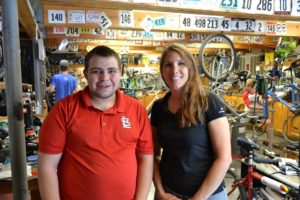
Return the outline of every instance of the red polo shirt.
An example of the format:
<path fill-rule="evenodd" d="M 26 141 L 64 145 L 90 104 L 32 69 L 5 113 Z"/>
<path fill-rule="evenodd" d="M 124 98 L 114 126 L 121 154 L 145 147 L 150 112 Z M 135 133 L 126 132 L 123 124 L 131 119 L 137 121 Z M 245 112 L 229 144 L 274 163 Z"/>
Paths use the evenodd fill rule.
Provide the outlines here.
<path fill-rule="evenodd" d="M 49 154 L 53 154 L 64 153 L 58 167 L 58 171 L 60 194 L 62 199 L 82 199 L 129 200 L 134 198 L 136 184 L 137 166 L 136 153 L 141 154 L 153 154 L 153 145 L 150 125 L 146 110 L 137 100 L 125 95 L 118 90 L 115 106 L 103 112 L 97 109 L 92 106 L 87 87 L 85 89 L 62 100 L 56 104 L 48 115 L 43 124 L 40 131 L 39 146 L 39 151 Z"/>

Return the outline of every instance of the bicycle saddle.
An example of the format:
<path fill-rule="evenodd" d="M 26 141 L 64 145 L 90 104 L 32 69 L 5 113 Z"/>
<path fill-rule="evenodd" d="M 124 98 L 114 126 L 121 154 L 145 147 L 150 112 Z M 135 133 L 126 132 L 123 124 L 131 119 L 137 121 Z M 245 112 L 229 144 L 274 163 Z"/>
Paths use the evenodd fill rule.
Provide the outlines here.
<path fill-rule="evenodd" d="M 8 130 L 2 127 L 0 127 L 0 139 L 5 139 L 9 134 L 8 135 Z"/>
<path fill-rule="evenodd" d="M 254 142 L 254 141 L 249 138 L 243 136 L 239 136 L 237 139 L 237 144 L 241 146 L 243 148 L 249 150 L 258 150 L 260 149 L 259 145 Z"/>

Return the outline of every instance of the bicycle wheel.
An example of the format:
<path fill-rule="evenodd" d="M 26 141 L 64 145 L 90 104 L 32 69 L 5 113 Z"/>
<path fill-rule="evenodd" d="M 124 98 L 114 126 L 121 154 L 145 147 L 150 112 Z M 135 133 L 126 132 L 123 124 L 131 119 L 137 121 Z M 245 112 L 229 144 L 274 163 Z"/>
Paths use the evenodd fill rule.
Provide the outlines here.
<path fill-rule="evenodd" d="M 293 114 L 287 117 L 284 122 L 282 128 L 282 132 L 284 137 L 286 141 L 292 144 L 299 144 L 300 136 L 300 113 L 295 113 L 297 114 Z"/>
<path fill-rule="evenodd" d="M 135 77 L 134 78 L 133 82 L 134 82 L 136 86 L 133 88 L 137 90 L 142 90 L 144 94 L 145 93 L 149 93 L 153 92 L 156 88 L 156 79 L 154 75 L 150 73 L 142 73 L 144 74 L 140 74 Z"/>
<path fill-rule="evenodd" d="M 200 48 L 199 56 L 200 62 L 200 72 L 205 74 L 210 80 L 224 80 L 233 69 L 236 62 L 236 51 L 232 42 L 228 37 L 223 34 L 214 34 L 208 36 L 203 42 Z"/>
<path fill-rule="evenodd" d="M 256 119 L 254 123 L 253 124 L 252 128 L 254 133 L 255 133 L 256 136 L 260 136 L 264 134 L 266 132 L 266 128 L 265 123 L 266 125 L 266 119 Z"/>
<path fill-rule="evenodd" d="M 246 192 L 242 186 L 240 185 L 235 188 L 233 188 L 234 184 L 235 183 L 239 180 L 238 176 L 236 174 L 232 169 L 228 169 L 228 170 L 224 179 L 225 185 L 228 195 L 228 199 L 231 200 L 239 199 L 242 200 L 247 200 L 247 197 Z M 233 190 L 232 192 L 230 191 Z"/>

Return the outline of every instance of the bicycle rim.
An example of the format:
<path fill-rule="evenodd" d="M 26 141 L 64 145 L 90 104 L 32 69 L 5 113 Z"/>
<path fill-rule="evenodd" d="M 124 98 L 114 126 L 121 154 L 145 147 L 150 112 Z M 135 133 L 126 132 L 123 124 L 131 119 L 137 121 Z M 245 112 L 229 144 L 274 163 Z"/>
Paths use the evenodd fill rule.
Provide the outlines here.
<path fill-rule="evenodd" d="M 153 92 L 155 90 L 156 86 L 156 80 L 154 76 L 152 74 L 148 73 L 143 73 L 145 74 L 140 74 L 136 76 L 134 81 L 137 83 L 137 87 L 134 89 L 141 90 L 147 94 Z"/>
<path fill-rule="evenodd" d="M 205 74 L 210 80 L 224 80 L 233 69 L 236 62 L 236 51 L 232 42 L 228 37 L 223 34 L 214 34 L 208 36 L 203 42 L 200 48 L 199 56 L 200 62 L 200 72 Z"/>
<path fill-rule="evenodd" d="M 260 136 L 264 134 L 266 130 L 265 126 L 264 126 L 266 122 L 266 121 L 265 119 L 263 123 L 258 123 L 258 119 L 254 125 L 253 123 L 253 130 L 256 136 Z"/>
<path fill-rule="evenodd" d="M 284 122 L 282 128 L 282 132 L 285 139 L 288 143 L 294 144 L 298 144 L 300 139 L 300 113 L 296 114 L 293 114 L 287 117 Z"/>
<path fill-rule="evenodd" d="M 231 191 L 231 187 L 232 188 L 234 183 L 238 181 L 239 178 L 238 177 L 232 169 L 229 169 L 226 174 L 225 178 L 224 179 L 225 185 L 227 192 Z M 243 200 L 247 200 L 246 192 L 242 186 L 237 186 L 239 187 L 235 188 L 233 192 L 229 195 L 228 194 L 228 199 L 231 200 L 236 200 L 238 199 Z"/>

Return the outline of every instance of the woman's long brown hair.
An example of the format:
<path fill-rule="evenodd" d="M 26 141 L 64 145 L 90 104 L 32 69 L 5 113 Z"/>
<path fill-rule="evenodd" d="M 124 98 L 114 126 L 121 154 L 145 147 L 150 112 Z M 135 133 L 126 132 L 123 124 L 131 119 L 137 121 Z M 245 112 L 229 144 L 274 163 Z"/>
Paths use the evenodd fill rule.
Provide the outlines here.
<path fill-rule="evenodd" d="M 192 125 L 196 125 L 200 122 L 204 122 L 205 118 L 204 113 L 208 108 L 207 90 L 204 88 L 199 76 L 198 68 L 194 59 L 192 55 L 187 48 L 182 45 L 178 44 L 172 44 L 165 48 L 161 56 L 160 61 L 160 71 L 162 76 L 162 71 L 164 64 L 165 59 L 168 53 L 171 51 L 177 52 L 181 56 L 185 63 L 188 68 L 189 75 L 188 79 L 186 83 L 183 87 L 182 94 L 181 105 L 178 111 L 178 115 L 179 127 L 183 128 L 184 127 L 189 127 Z"/>

